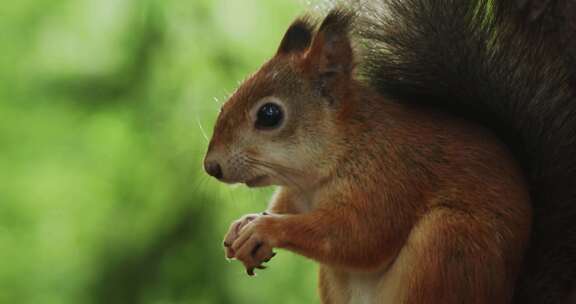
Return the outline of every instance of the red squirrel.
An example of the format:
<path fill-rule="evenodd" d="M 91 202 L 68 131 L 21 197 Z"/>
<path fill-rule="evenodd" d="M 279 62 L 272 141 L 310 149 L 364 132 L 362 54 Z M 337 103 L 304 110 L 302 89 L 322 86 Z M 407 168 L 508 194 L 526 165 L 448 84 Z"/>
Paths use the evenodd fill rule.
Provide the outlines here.
<path fill-rule="evenodd" d="M 275 248 L 287 249 L 320 263 L 319 290 L 322 303 L 387 303 L 426 304 L 571 303 L 576 271 L 576 206 L 576 154 L 576 126 L 573 78 L 574 72 L 566 67 L 564 51 L 538 28 L 538 23 L 526 28 L 509 2 L 484 0 L 388 0 L 334 8 L 318 23 L 311 17 L 298 18 L 287 30 L 275 55 L 241 85 L 221 108 L 203 165 L 208 173 L 226 183 L 244 183 L 250 187 L 279 186 L 266 212 L 247 215 L 234 222 L 223 240 L 227 257 L 241 261 L 250 275 L 272 259 Z"/>

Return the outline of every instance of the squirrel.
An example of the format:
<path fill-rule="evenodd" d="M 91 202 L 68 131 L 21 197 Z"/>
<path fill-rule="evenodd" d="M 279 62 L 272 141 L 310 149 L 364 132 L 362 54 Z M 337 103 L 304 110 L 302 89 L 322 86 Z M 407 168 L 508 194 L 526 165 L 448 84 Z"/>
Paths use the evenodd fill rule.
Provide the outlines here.
<path fill-rule="evenodd" d="M 387 0 L 341 3 L 321 20 L 308 16 L 298 18 L 288 27 L 274 56 L 239 86 L 220 110 L 203 164 L 207 173 L 226 183 L 243 183 L 250 187 L 278 186 L 266 212 L 244 216 L 231 224 L 223 242 L 227 257 L 241 260 L 250 276 L 273 258 L 275 247 L 291 251 L 319 262 L 319 290 L 321 303 L 491 304 L 496 303 L 560 304 L 576 302 L 576 132 L 575 73 L 567 64 L 571 50 L 561 47 L 535 22 L 526 25 L 513 1 L 475 0 Z"/>

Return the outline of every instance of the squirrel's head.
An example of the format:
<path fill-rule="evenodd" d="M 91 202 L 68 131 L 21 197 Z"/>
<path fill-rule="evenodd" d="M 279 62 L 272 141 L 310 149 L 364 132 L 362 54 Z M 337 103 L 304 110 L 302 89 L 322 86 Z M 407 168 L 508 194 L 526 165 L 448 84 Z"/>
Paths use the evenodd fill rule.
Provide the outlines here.
<path fill-rule="evenodd" d="M 326 17 L 317 30 L 315 25 L 306 18 L 298 19 L 290 26 L 282 40 L 276 55 L 243 83 L 223 106 L 218 118 L 205 160 L 205 169 L 212 176 L 229 183 L 245 183 L 249 186 L 287 185 L 300 187 L 322 178 L 333 165 L 331 161 L 335 156 L 333 146 L 336 142 L 342 114 L 349 110 L 353 61 L 353 53 L 348 34 L 352 15 L 335 9 Z"/>

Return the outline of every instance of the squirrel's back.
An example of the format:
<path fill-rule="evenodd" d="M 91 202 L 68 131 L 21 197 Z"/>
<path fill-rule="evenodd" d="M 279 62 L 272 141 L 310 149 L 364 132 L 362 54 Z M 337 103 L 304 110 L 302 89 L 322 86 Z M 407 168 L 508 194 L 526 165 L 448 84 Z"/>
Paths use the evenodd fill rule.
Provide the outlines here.
<path fill-rule="evenodd" d="M 383 0 L 377 2 L 351 3 L 349 9 L 357 12 L 354 31 L 365 49 L 358 72 L 382 94 L 401 101 L 436 107 L 480 123 L 489 128 L 507 144 L 521 164 L 529 182 L 534 208 L 534 218 L 531 244 L 526 256 L 524 270 L 519 279 L 515 295 L 515 303 L 569 303 L 576 300 L 576 116 L 575 71 L 569 68 L 568 60 L 571 50 L 563 49 L 559 43 L 537 23 L 528 25 L 523 22 L 512 1 L 476 0 Z"/>

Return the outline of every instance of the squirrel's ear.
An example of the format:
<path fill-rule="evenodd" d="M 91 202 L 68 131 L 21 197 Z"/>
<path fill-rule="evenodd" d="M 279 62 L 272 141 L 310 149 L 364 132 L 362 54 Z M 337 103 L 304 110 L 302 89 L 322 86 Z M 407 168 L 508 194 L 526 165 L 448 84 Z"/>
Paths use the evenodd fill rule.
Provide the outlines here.
<path fill-rule="evenodd" d="M 286 54 L 296 52 L 301 52 L 308 48 L 312 40 L 313 33 L 315 25 L 307 18 L 303 17 L 294 21 L 288 29 L 285 34 L 280 44 L 277 54 Z"/>
<path fill-rule="evenodd" d="M 337 87 L 350 79 L 353 68 L 353 52 L 349 36 L 349 32 L 353 17 L 352 13 L 344 10 L 334 9 L 327 16 L 322 23 L 313 40 L 312 45 L 306 55 L 305 62 L 305 69 L 310 73 L 321 80 L 323 90 Z"/>

